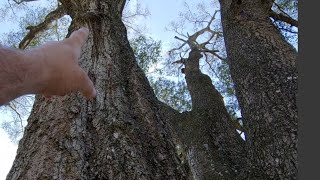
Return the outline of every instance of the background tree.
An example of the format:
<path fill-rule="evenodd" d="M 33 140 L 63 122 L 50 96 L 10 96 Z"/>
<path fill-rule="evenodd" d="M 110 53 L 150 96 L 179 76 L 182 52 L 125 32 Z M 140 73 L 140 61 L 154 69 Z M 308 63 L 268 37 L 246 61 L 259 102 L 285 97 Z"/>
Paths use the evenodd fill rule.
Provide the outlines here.
<path fill-rule="evenodd" d="M 219 7 L 216 1 L 208 1 L 204 2 L 184 3 L 184 8 L 179 14 L 178 19 L 170 23 L 167 29 L 176 33 L 175 39 L 178 40 L 172 45 L 173 47 L 169 52 L 170 57 L 167 63 L 171 73 L 173 72 L 177 72 L 181 74 L 181 68 L 184 66 L 175 61 L 181 57 L 186 58 L 191 49 L 186 40 L 187 38 L 194 43 L 199 44 L 206 42 L 204 47 L 200 47 L 204 50 L 199 49 L 203 54 L 203 58 L 200 59 L 200 69 L 212 79 L 214 85 L 224 98 L 225 103 L 228 111 L 234 120 L 240 117 L 238 101 L 235 96 L 234 87 L 230 74 L 226 59 L 226 55 L 224 45 L 222 29 L 220 23 Z M 194 33 L 198 35 L 192 39 L 188 38 Z M 171 70 L 176 68 L 179 64 L 179 71 Z M 179 80 L 184 81 L 184 77 Z M 214 52 L 210 50 L 214 48 Z"/>
<path fill-rule="evenodd" d="M 171 59 L 178 58 L 180 59 L 173 64 L 180 64 L 185 67 L 181 69 L 185 76 L 187 87 L 191 95 L 192 105 L 192 110 L 189 112 L 182 113 L 183 118 L 174 117 L 172 124 L 173 128 L 177 130 L 179 136 L 186 147 L 187 157 L 194 179 L 205 179 L 210 178 L 219 179 L 223 178 L 230 179 L 240 179 L 245 177 L 246 169 L 244 142 L 236 130 L 242 128 L 237 122 L 233 121 L 225 106 L 223 97 L 213 84 L 209 76 L 202 73 L 200 69 L 204 70 L 210 70 L 212 75 L 217 72 L 224 73 L 220 70 L 212 68 L 212 64 L 222 68 L 220 64 L 213 61 L 225 61 L 225 58 L 218 54 L 217 48 L 221 39 L 221 29 L 215 28 L 217 11 L 211 14 L 207 11 L 203 11 L 204 7 L 203 4 L 198 5 L 198 9 L 201 13 L 197 16 L 190 10 L 188 4 L 186 4 L 187 14 L 181 14 L 181 17 L 194 24 L 195 29 L 198 31 L 193 34 L 185 33 L 179 29 L 184 29 L 184 24 L 178 24 L 172 23 L 171 27 L 179 36 L 174 37 L 182 42 L 175 48 L 170 51 Z M 170 109 L 167 107 L 166 111 L 174 111 Z M 181 57 L 189 54 L 189 56 L 185 57 Z M 201 64 L 200 60 L 204 60 Z M 205 66 L 210 67 L 206 69 Z"/>
<path fill-rule="evenodd" d="M 208 62 L 208 57 L 210 54 L 217 57 L 225 63 L 231 65 L 229 60 L 220 56 L 214 47 L 215 43 L 215 35 L 220 31 L 213 31 L 212 28 L 220 29 L 212 26 L 213 17 L 212 19 L 209 12 L 204 10 L 204 7 L 209 7 L 201 4 L 197 7 L 201 9 L 201 13 L 197 13 L 191 12 L 188 5 L 186 5 L 187 12 L 181 14 L 184 20 L 192 23 L 194 28 L 196 32 L 191 35 L 182 33 L 184 32 L 180 29 L 185 29 L 185 25 L 183 21 L 179 21 L 179 23 L 172 23 L 171 26 L 172 28 L 179 36 L 174 37 L 182 42 L 176 47 L 179 47 L 172 50 L 174 54 L 177 50 L 178 54 L 190 52 L 192 45 L 197 47 L 195 48 L 200 51 L 204 54 L 205 58 L 205 62 L 209 63 Z M 297 149 L 295 140 L 291 141 L 288 141 L 282 144 L 278 147 L 278 151 L 284 151 L 289 150 L 293 156 L 288 158 L 289 157 L 282 157 L 283 164 L 282 166 L 292 167 L 290 170 L 283 170 L 286 171 L 285 176 L 290 176 L 296 178 L 296 151 Z M 269 9 L 266 19 L 270 18 L 275 20 L 272 22 L 277 26 L 274 28 L 278 29 L 279 34 L 284 26 L 297 26 L 297 21 L 292 18 L 288 14 L 284 15 L 273 10 Z M 259 170 L 263 169 L 264 173 L 258 172 L 254 172 L 254 165 L 256 160 L 258 156 L 251 156 L 254 158 L 253 162 L 248 161 L 248 165 L 252 167 L 253 173 L 248 177 L 263 178 L 267 178 L 265 179 L 281 176 L 283 172 L 275 172 L 276 167 L 270 168 L 270 166 L 268 170 L 273 172 L 269 174 L 265 169 L 266 167 L 262 168 L 258 168 Z M 287 124 L 289 120 L 287 131 L 280 133 L 279 138 L 287 139 L 290 132 L 296 133 L 297 129 L 297 126 L 293 125 L 297 123 L 297 119 L 290 120 L 290 117 L 287 121 Z M 283 113 L 288 115 L 291 110 L 296 114 L 295 99 L 291 98 L 292 102 L 288 104 L 286 102 L 282 104 L 288 107 Z M 265 151 L 269 149 L 264 147 L 260 143 L 264 143 L 264 141 L 258 141 L 259 147 L 250 147 L 247 149 L 252 148 L 252 151 Z M 286 37 L 289 42 L 290 38 L 295 40 L 295 41 L 291 41 L 294 45 L 297 40 L 295 32 L 289 32 L 292 34 L 283 33 Z M 243 128 L 237 124 L 246 134 L 246 130 L 251 131 L 255 131 L 260 128 L 256 126 L 252 126 L 249 128 Z M 254 106 L 261 108 L 261 110 L 255 110 L 261 115 L 265 115 L 265 113 L 262 109 L 265 108 L 257 105 Z M 296 89 L 292 89 L 288 88 L 291 90 L 286 91 L 287 89 L 283 91 L 285 91 L 292 95 L 296 94 Z M 290 86 L 294 87 L 296 82 L 287 82 Z M 282 77 L 281 72 L 274 71 L 273 74 L 277 74 Z M 274 128 L 275 133 L 279 133 L 274 126 L 268 128 Z M 280 6 L 274 1 L 274 5 L 280 8 Z M 242 73 L 246 72 L 250 74 L 251 71 L 247 70 L 242 72 Z M 273 119 L 276 121 L 278 117 L 274 116 Z M 289 6 L 289 8 L 294 9 L 294 6 Z M 247 81 L 243 80 L 241 82 L 242 84 Z M 294 10 L 291 14 L 295 16 Z M 228 75 L 228 68 L 225 68 L 227 73 Z M 261 51 L 268 51 L 262 48 Z M 259 94 L 255 94 L 255 96 L 259 97 Z M 260 99 L 264 99 L 266 97 L 260 97 Z M 202 126 L 207 126 L 203 122 Z M 269 135 L 271 140 L 273 135 Z M 241 41 L 241 36 L 239 36 L 240 39 L 237 41 Z M 282 0 L 278 3 L 284 3 Z M 280 24 L 277 22 L 279 21 L 283 22 Z M 280 89 L 283 87 L 279 86 L 277 87 Z M 248 145 L 253 142 L 248 142 L 247 146 Z M 251 110 L 249 113 L 254 114 Z M 292 105 L 294 106 L 293 108 L 289 107 Z M 276 153 L 275 151 L 268 153 Z M 276 158 L 276 161 L 280 161 L 280 160 Z M 272 143 L 279 143 L 277 142 L 269 142 Z M 263 163 L 268 164 L 268 161 Z M 268 80 L 273 81 L 272 78 Z M 292 79 L 290 76 L 287 78 Z M 285 11 L 282 8 L 281 11 Z M 225 82 L 224 80 L 219 82 Z M 292 160 L 293 163 L 289 162 Z M 293 139 L 295 136 L 293 134 Z M 276 175 L 276 173 L 281 173 Z M 268 58 L 272 59 L 271 57 Z M 262 175 L 267 174 L 269 175 Z"/>

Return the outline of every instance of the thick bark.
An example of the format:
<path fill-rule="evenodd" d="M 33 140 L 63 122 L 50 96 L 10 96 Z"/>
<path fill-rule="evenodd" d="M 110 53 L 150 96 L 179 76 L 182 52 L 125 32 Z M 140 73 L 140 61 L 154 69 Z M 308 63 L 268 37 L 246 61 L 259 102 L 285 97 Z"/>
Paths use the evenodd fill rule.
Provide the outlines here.
<path fill-rule="evenodd" d="M 73 27 L 79 27 L 84 23 L 89 26 L 91 32 L 84 48 L 80 61 L 81 66 L 86 70 L 93 81 L 97 90 L 97 97 L 92 101 L 87 101 L 78 94 L 69 95 L 64 97 L 56 97 L 51 101 L 47 101 L 38 96 L 28 122 L 24 136 L 20 142 L 15 161 L 7 177 L 8 180 L 23 179 L 137 179 L 187 179 L 176 155 L 171 135 L 167 131 L 165 121 L 159 110 L 155 96 L 145 76 L 135 61 L 133 52 L 129 45 L 126 34 L 126 30 L 121 20 L 121 13 L 125 1 L 79 1 L 61 0 L 63 6 L 73 19 Z"/>
<path fill-rule="evenodd" d="M 235 84 L 236 94 L 238 98 L 241 109 L 246 131 L 246 139 L 248 151 L 251 163 L 251 178 L 256 179 L 297 179 L 297 140 L 298 117 L 296 101 L 297 93 L 297 52 L 281 35 L 279 31 L 272 23 L 269 18 L 270 4 L 274 1 L 220 0 L 223 29 L 226 47 L 231 74 Z"/>
<path fill-rule="evenodd" d="M 197 170 L 201 168 L 202 167 L 198 165 L 194 165 L 189 161 L 185 142 L 183 142 L 183 137 L 186 136 L 184 131 L 181 131 L 181 126 L 183 126 L 184 125 L 180 123 L 190 118 L 190 112 L 183 112 L 181 113 L 164 103 L 158 100 L 158 104 L 160 109 L 161 115 L 162 113 L 167 122 L 167 125 L 168 129 L 172 135 L 173 136 L 173 140 L 176 147 L 176 151 L 178 154 L 179 158 L 181 162 L 181 166 L 186 170 L 186 174 L 189 180 L 194 180 L 198 179 L 193 175 L 196 174 L 195 170 Z"/>

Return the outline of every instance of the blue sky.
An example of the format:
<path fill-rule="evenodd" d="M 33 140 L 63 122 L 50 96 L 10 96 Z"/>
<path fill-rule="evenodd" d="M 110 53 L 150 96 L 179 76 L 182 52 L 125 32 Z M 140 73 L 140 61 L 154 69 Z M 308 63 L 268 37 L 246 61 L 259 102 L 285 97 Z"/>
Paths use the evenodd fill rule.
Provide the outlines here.
<path fill-rule="evenodd" d="M 146 6 L 150 11 L 151 15 L 150 18 L 147 18 L 146 23 L 148 25 L 149 31 L 151 36 L 158 40 L 167 41 L 165 40 L 173 39 L 175 34 L 171 32 L 165 30 L 165 26 L 169 25 L 169 22 L 175 19 L 177 16 L 184 2 L 184 0 L 163 0 L 159 1 L 153 0 L 154 1 L 146 0 L 142 0 L 141 2 L 146 5 Z"/>
<path fill-rule="evenodd" d="M 150 15 L 144 22 L 147 28 L 147 34 L 156 40 L 160 40 L 163 42 L 164 48 L 168 47 L 170 41 L 172 43 L 175 33 L 171 32 L 165 30 L 165 27 L 169 25 L 169 22 L 177 18 L 179 10 L 183 7 L 184 0 L 163 0 L 159 1 L 153 0 L 140 0 L 141 4 L 149 9 Z M 0 130 L 0 180 L 4 180 L 7 174 L 10 169 L 16 153 L 17 145 L 11 142 L 6 133 L 5 133 L 1 127 Z M 9 32 L 17 27 L 17 23 L 11 22 L 9 17 L 9 19 L 0 20 L 1 25 L 0 28 L 0 37 L 4 32 Z M 42 4 L 46 0 L 39 0 L 39 1 L 27 3 L 31 5 L 35 5 Z M 2 118 L 8 118 L 8 116 L 0 112 L 0 123 Z M 7 0 L 0 0 L 0 6 L 8 2 Z M 188 2 L 196 2 L 196 0 L 188 0 Z"/>

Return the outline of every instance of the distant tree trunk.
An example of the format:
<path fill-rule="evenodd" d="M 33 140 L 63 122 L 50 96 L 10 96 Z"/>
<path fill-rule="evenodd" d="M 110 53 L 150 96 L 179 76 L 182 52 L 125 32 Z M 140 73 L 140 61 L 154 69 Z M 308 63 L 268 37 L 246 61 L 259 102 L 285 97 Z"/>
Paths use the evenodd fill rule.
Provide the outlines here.
<path fill-rule="evenodd" d="M 193 179 L 199 180 L 212 179 L 242 179 L 246 177 L 247 170 L 246 167 L 246 159 L 245 142 L 236 131 L 236 127 L 232 123 L 231 117 L 228 113 L 221 95 L 214 86 L 209 76 L 201 73 L 199 66 L 199 59 L 202 57 L 200 52 L 193 48 L 184 63 L 186 67 L 184 71 L 187 85 L 191 95 L 192 103 L 192 111 L 180 114 L 167 106 L 163 105 L 162 109 L 168 117 L 169 123 L 173 128 L 181 139 L 186 148 L 186 154 L 190 169 L 192 173 Z"/>
<path fill-rule="evenodd" d="M 156 98 L 142 70 L 138 67 L 126 36 L 127 32 L 121 20 L 121 14 L 126 0 L 59 0 L 66 11 L 73 18 L 72 27 L 77 28 L 84 24 L 88 25 L 91 33 L 83 51 L 80 61 L 81 66 L 86 70 L 93 81 L 97 90 L 97 97 L 92 101 L 87 101 L 78 94 L 74 94 L 62 97 L 57 97 L 50 101 L 46 101 L 41 95 L 37 97 L 23 137 L 20 142 L 15 161 L 7 177 L 8 180 L 44 179 L 75 179 L 186 179 L 185 172 L 180 166 L 170 134 L 166 128 L 165 120 L 159 111 Z"/>
<path fill-rule="evenodd" d="M 296 101 L 297 93 L 297 52 L 284 38 L 276 27 L 272 23 L 269 17 L 269 11 L 273 3 L 273 0 L 261 0 L 257 1 L 239 0 L 220 0 L 221 11 L 224 36 L 229 64 L 232 78 L 235 84 L 236 94 L 238 98 L 244 121 L 247 147 L 251 164 L 251 178 L 258 179 L 297 179 L 297 170 L 298 166 L 297 161 L 297 137 L 298 117 Z"/>
<path fill-rule="evenodd" d="M 184 139 L 190 147 L 194 149 L 193 153 L 197 158 L 202 167 L 203 175 L 202 179 L 237 179 L 244 176 L 243 171 L 246 165 L 245 158 L 246 156 L 244 148 L 244 142 L 236 131 L 236 127 L 232 126 L 232 121 L 225 106 L 222 95 L 217 90 L 212 83 L 210 77 L 200 72 L 199 61 L 202 56 L 200 52 L 195 49 L 192 49 L 187 60 L 185 62 L 185 77 L 192 101 L 192 109 L 190 118 L 184 121 L 185 125 L 183 130 L 187 130 L 185 133 Z"/>

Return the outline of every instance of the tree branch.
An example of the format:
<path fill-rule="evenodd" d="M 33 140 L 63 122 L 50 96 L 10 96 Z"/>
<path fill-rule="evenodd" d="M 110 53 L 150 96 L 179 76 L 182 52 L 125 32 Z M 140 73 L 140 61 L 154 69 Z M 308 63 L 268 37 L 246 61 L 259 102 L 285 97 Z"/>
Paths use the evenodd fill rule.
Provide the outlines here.
<path fill-rule="evenodd" d="M 36 1 L 38 0 L 20 0 L 22 1 L 13 0 L 16 4 L 20 4 L 24 2 L 29 2 Z"/>
<path fill-rule="evenodd" d="M 181 44 L 182 45 L 177 48 L 174 48 L 169 51 L 169 54 L 172 54 L 172 52 L 182 49 L 187 43 L 185 40 L 181 39 L 176 36 L 175 37 L 175 38 L 183 41 L 185 43 Z"/>
<path fill-rule="evenodd" d="M 282 31 L 285 31 L 290 33 L 297 34 L 298 32 L 297 31 L 293 31 L 287 28 L 284 28 L 280 27 L 278 28 Z"/>
<path fill-rule="evenodd" d="M 23 132 L 23 126 L 22 122 L 23 120 L 21 114 L 17 111 L 16 107 L 15 107 L 10 103 L 9 102 L 8 107 L 15 112 L 18 116 L 18 117 L 20 124 L 22 132 Z"/>
<path fill-rule="evenodd" d="M 285 22 L 291 25 L 292 26 L 298 27 L 298 21 L 292 18 L 281 13 L 279 13 L 279 14 L 273 11 L 270 11 L 270 12 L 269 16 L 275 20 L 277 20 Z"/>
<path fill-rule="evenodd" d="M 180 47 L 171 49 L 169 52 L 170 53 L 182 49 L 187 43 L 191 49 L 193 48 L 197 49 L 202 52 L 207 53 L 205 52 L 210 53 L 215 56 L 222 60 L 224 60 L 226 59 L 222 57 L 217 54 L 218 50 L 209 50 L 208 48 L 204 47 L 211 42 L 210 41 L 215 37 L 215 35 L 219 36 L 220 32 L 213 31 L 210 27 L 215 18 L 216 14 L 220 11 L 218 10 L 216 10 L 209 21 L 207 25 L 207 26 L 191 35 L 192 36 L 188 35 L 187 40 L 181 38 L 177 36 L 174 37 L 174 38 L 179 40 L 183 42 L 183 43 Z M 210 39 L 209 37 L 208 40 L 200 44 L 197 42 L 197 38 L 201 35 L 205 33 L 207 32 L 211 33 Z"/>
<path fill-rule="evenodd" d="M 25 49 L 35 37 L 38 33 L 42 32 L 48 29 L 50 24 L 55 20 L 59 19 L 66 14 L 66 13 L 62 6 L 60 5 L 59 5 L 56 10 L 55 10 L 51 12 L 46 16 L 44 21 L 36 26 L 29 26 L 25 29 L 29 30 L 29 31 L 25 37 L 22 40 L 19 45 L 20 50 L 21 49 Z"/>

